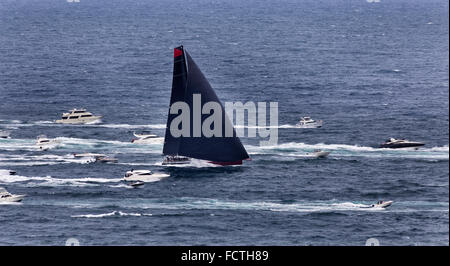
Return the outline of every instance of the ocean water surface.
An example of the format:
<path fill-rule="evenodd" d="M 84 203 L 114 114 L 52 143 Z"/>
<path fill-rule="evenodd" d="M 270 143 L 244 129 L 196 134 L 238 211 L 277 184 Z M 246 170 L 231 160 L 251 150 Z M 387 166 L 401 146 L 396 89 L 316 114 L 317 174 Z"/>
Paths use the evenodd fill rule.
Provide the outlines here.
<path fill-rule="evenodd" d="M 77 238 L 81 245 L 364 245 L 368 238 L 377 238 L 381 245 L 449 245 L 449 101 L 449 33 L 448 0 L 382 0 L 378 3 L 364 0 L 283 1 L 153 0 L 81 0 L 78 4 L 62 0 L 2 0 L 0 4 L 0 130 L 11 131 L 11 139 L 0 139 L 0 186 L 15 194 L 27 194 L 21 204 L 0 204 L 0 245 L 64 245 L 68 238 Z M 252 160 L 237 167 L 216 167 L 200 162 L 184 167 L 162 167 L 162 141 L 149 144 L 131 143 L 134 131 L 149 130 L 164 137 L 172 81 L 173 47 L 183 44 L 204 73 L 222 101 L 279 102 L 279 144 L 261 147 L 257 138 L 241 138 Z M 67 110 L 82 107 L 103 117 L 101 122 L 87 125 L 62 125 L 53 123 Z M 149 169 L 171 175 L 136 189 L 130 188 L 121 179 L 129 169 Z M 380 149 L 376 146 L 389 137 L 404 138 L 427 143 L 420 151 Z M 92 163 L 92 158 L 76 158 L 73 153 L 104 153 L 119 159 L 117 164 Z M 324 127 L 317 129 L 299 129 L 294 126 L 302 115 L 324 120 Z M 55 146 L 42 152 L 33 144 L 40 133 L 56 139 Z M 394 204 L 388 209 L 362 208 L 379 200 L 393 200 Z M 332 151 L 327 159 L 314 159 L 307 155 L 316 149 Z M 9 176 L 9 169 L 18 173 Z"/>

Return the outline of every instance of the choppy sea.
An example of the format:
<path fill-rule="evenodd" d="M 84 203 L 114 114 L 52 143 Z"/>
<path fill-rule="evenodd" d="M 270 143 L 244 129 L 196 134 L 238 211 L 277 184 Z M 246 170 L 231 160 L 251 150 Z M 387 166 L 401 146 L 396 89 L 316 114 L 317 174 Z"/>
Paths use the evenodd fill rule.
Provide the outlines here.
<path fill-rule="evenodd" d="M 383 245 L 449 245 L 449 1 L 423 0 L 325 0 L 321 1 L 217 0 L 83 0 L 71 3 L 65 0 L 2 0 L 0 4 L 0 129 L 11 132 L 11 139 L 0 139 L 0 186 L 15 194 L 27 194 L 22 203 L 0 205 L 0 245 L 64 245 L 68 238 L 75 238 L 83 245 L 365 245 L 367 238 L 375 238 Z M 279 102 L 278 144 L 262 147 L 256 138 L 241 138 L 252 160 L 237 167 L 215 167 L 199 161 L 184 167 L 162 167 L 162 140 L 151 144 L 131 143 L 134 131 L 149 130 L 164 137 L 172 79 L 173 47 L 183 44 L 204 73 L 222 101 Z M 104 116 L 100 122 L 87 125 L 62 125 L 53 123 L 67 110 L 82 107 Z M 136 189 L 130 188 L 121 179 L 129 169 L 147 169 L 171 175 Z M 404 138 L 427 143 L 420 151 L 380 149 L 376 146 L 389 137 Z M 73 153 L 104 153 L 119 159 L 117 164 L 92 163 L 92 158 L 76 158 Z M 320 129 L 299 129 L 294 126 L 302 115 L 325 121 Z M 57 140 L 48 151 L 41 151 L 33 144 L 40 133 Z M 386 209 L 362 208 L 379 200 L 394 200 L 393 205 Z M 316 149 L 332 151 L 328 158 L 316 159 L 307 155 Z M 9 169 L 18 173 L 9 176 Z"/>

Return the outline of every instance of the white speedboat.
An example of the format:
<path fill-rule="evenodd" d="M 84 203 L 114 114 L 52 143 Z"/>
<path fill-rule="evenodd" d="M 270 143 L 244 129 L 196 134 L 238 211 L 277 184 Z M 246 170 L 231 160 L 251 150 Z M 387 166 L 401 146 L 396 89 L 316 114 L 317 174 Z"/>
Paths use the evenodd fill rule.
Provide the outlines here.
<path fill-rule="evenodd" d="M 5 139 L 10 138 L 10 132 L 8 131 L 0 130 L 0 139 Z"/>
<path fill-rule="evenodd" d="M 403 139 L 399 139 L 391 138 L 390 139 L 383 143 L 378 147 L 383 148 L 389 148 L 393 149 L 406 148 L 411 148 L 418 149 L 418 147 L 426 145 L 424 143 L 420 142 L 416 142 Z"/>
<path fill-rule="evenodd" d="M 56 140 L 47 138 L 45 135 L 39 135 L 37 138 L 36 143 L 36 147 L 41 150 L 44 151 L 54 147 L 57 143 L 57 141 Z"/>
<path fill-rule="evenodd" d="M 76 153 L 72 155 L 77 158 L 91 157 L 98 158 L 96 157 L 106 156 L 105 154 L 89 153 Z"/>
<path fill-rule="evenodd" d="M 379 201 L 375 204 L 373 204 L 369 207 L 376 208 L 386 208 L 392 205 L 393 201 Z"/>
<path fill-rule="evenodd" d="M 331 152 L 324 151 L 320 150 L 316 150 L 312 153 L 309 153 L 309 155 L 311 155 L 317 158 L 326 158 Z"/>
<path fill-rule="evenodd" d="M 5 188 L 1 187 L 0 188 L 0 202 L 18 202 L 22 201 L 25 196 L 26 195 L 15 195 L 8 192 Z"/>
<path fill-rule="evenodd" d="M 140 133 L 133 132 L 133 134 L 136 138 L 137 139 L 132 139 L 132 143 L 151 143 L 162 142 L 163 140 L 163 138 L 153 134 L 147 131 L 144 131 Z"/>
<path fill-rule="evenodd" d="M 124 178 L 125 181 L 135 181 L 150 182 L 154 182 L 170 176 L 168 174 L 158 173 L 153 173 L 152 171 L 148 170 L 130 170 L 132 171 L 127 171 Z"/>
<path fill-rule="evenodd" d="M 181 156 L 166 156 L 163 161 L 162 164 L 163 165 L 178 165 L 189 164 L 191 161 L 191 159 L 187 157 Z"/>
<path fill-rule="evenodd" d="M 322 126 L 323 122 L 322 120 L 314 120 L 310 118 L 312 117 L 302 117 L 298 123 L 297 122 L 296 127 L 301 128 L 319 128 Z"/>
<path fill-rule="evenodd" d="M 119 161 L 115 158 L 106 156 L 99 156 L 95 157 L 95 162 L 106 163 L 116 163 Z"/>
<path fill-rule="evenodd" d="M 81 124 L 92 123 L 100 120 L 102 116 L 96 116 L 91 113 L 86 111 L 86 109 L 73 109 L 68 111 L 70 112 L 68 113 L 63 113 L 62 118 L 59 120 L 54 121 L 57 123 L 68 124 Z"/>

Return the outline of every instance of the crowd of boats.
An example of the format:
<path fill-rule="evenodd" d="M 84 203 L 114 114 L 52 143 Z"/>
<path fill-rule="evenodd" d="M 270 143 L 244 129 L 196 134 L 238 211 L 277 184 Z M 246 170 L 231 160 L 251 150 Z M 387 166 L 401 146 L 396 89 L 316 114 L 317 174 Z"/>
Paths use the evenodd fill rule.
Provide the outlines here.
<path fill-rule="evenodd" d="M 168 113 L 165 138 L 163 138 L 146 131 L 135 133 L 131 143 L 151 143 L 164 139 L 163 153 L 165 156 L 161 164 L 166 166 L 188 164 L 194 159 L 202 160 L 215 165 L 241 165 L 243 160 L 251 159 L 233 128 L 233 137 L 222 138 L 199 136 L 201 137 L 175 137 L 170 134 L 169 126 L 178 114 Z M 174 48 L 174 64 L 173 79 L 170 105 L 181 101 L 191 105 L 194 94 L 200 94 L 203 101 L 210 102 L 215 102 L 223 106 L 207 80 L 183 46 Z M 63 113 L 62 117 L 54 122 L 60 124 L 83 124 L 98 123 L 103 116 L 93 114 L 84 109 L 72 109 L 67 113 Z M 130 170 L 125 173 L 124 179 L 131 187 L 139 187 L 148 181 L 152 181 L 156 178 L 163 178 L 169 175 L 161 173 L 156 173 L 150 170 Z M 417 148 L 424 145 L 424 143 L 392 138 L 380 145 L 380 148 Z M 117 159 L 104 154 L 84 153 L 74 154 L 75 157 L 90 157 L 95 158 L 95 162 L 104 163 L 117 163 Z M 58 144 L 58 139 L 50 139 L 43 135 L 39 135 L 36 141 L 36 145 L 39 150 L 45 151 Z M 306 115 L 295 126 L 299 128 L 319 128 L 323 126 L 323 120 L 315 120 Z M 20 201 L 24 195 L 10 195 L 3 189 L 0 193 L 2 199 Z M 331 151 L 316 150 L 306 155 L 318 158 L 326 158 Z M 10 138 L 10 132 L 0 130 L 0 138 Z M 220 128 L 224 129 L 226 121 L 230 121 L 225 113 Z M 385 202 L 379 202 L 373 207 L 386 207 L 390 205 Z M 202 122 L 206 118 L 202 117 Z"/>

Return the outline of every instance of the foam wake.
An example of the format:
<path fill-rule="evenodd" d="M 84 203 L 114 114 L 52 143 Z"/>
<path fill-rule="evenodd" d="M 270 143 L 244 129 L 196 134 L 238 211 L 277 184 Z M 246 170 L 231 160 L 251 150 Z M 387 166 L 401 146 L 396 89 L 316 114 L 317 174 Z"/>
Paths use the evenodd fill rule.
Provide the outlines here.
<path fill-rule="evenodd" d="M 161 153 L 164 139 L 163 138 L 159 138 L 149 143 L 138 143 L 126 142 L 110 140 L 87 139 L 64 137 L 58 137 L 53 140 L 58 144 L 51 148 L 57 150 L 66 150 L 70 152 L 74 152 L 81 153 L 82 151 L 89 152 L 96 152 L 100 153 L 103 151 L 110 151 L 124 153 Z M 0 139 L 0 150 L 11 151 L 39 151 L 39 147 L 36 147 L 34 139 Z"/>
<path fill-rule="evenodd" d="M 70 217 L 75 218 L 100 218 L 111 217 L 130 216 L 134 217 L 147 216 L 152 216 L 152 214 L 148 213 L 129 213 L 118 211 L 114 211 L 107 213 L 93 214 L 89 214 L 73 215 Z"/>
<path fill-rule="evenodd" d="M 23 183 L 26 187 L 43 186 L 48 186 L 52 187 L 57 186 L 75 186 L 79 187 L 92 186 L 97 186 L 104 183 L 115 183 L 122 182 L 123 178 L 94 178 L 90 177 L 80 178 L 55 178 L 50 176 L 40 177 L 39 176 L 31 177 L 24 176 L 18 175 L 10 175 L 8 170 L 0 169 L 0 183 L 6 184 L 11 183 Z"/>
<path fill-rule="evenodd" d="M 394 158 L 417 159 L 440 160 L 449 160 L 449 149 L 448 145 L 440 147 L 424 148 L 417 150 L 391 149 L 385 149 L 354 145 L 338 144 L 326 144 L 322 143 L 314 144 L 310 144 L 293 142 L 270 146 L 254 146 L 250 145 L 246 146 L 248 153 L 255 155 L 269 155 L 293 157 L 308 157 L 308 154 L 318 149 L 332 152 L 329 157 L 339 158 L 340 157 L 360 157 L 383 158 Z"/>

